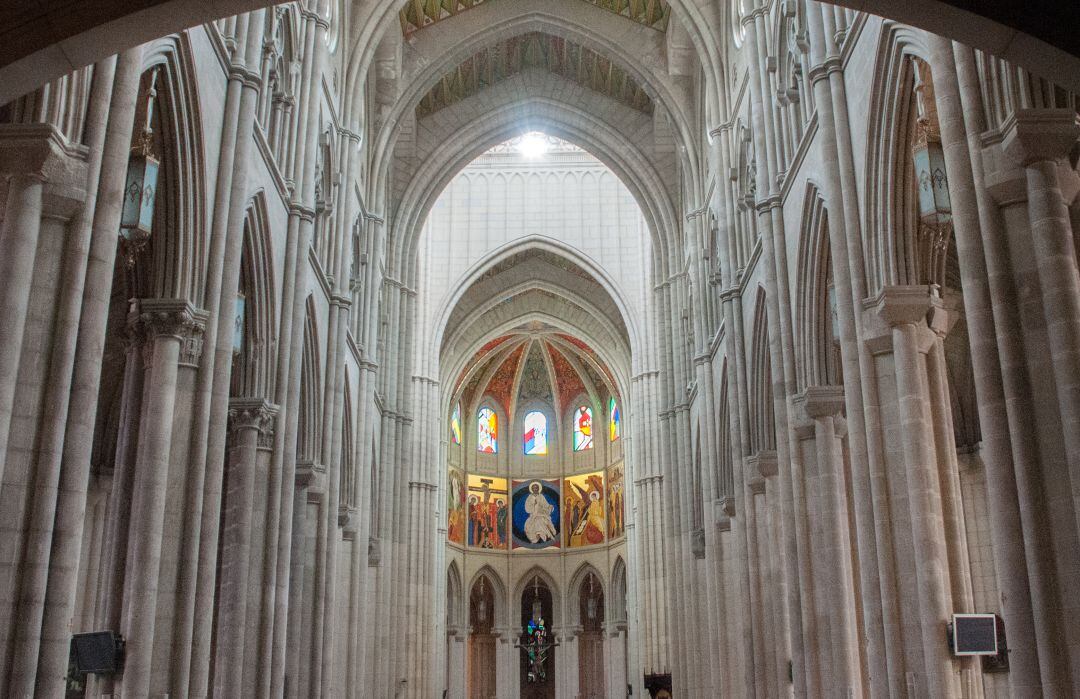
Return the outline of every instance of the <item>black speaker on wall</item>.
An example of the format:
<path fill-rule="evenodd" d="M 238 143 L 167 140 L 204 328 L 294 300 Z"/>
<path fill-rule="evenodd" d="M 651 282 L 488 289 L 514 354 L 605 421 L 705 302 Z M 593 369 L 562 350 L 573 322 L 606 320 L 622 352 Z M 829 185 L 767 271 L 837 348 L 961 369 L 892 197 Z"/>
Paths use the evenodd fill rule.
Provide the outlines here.
<path fill-rule="evenodd" d="M 90 674 L 115 674 L 123 670 L 125 640 L 121 635 L 112 631 L 100 631 L 73 635 L 70 649 L 72 664 L 75 672 L 81 675 Z"/>

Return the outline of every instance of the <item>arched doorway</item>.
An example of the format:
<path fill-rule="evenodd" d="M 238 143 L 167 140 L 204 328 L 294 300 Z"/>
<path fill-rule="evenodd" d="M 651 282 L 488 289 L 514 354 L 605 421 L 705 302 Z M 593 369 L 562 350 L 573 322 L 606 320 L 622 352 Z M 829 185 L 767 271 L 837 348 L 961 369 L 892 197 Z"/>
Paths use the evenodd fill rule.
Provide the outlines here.
<path fill-rule="evenodd" d="M 554 649 L 550 648 L 534 666 L 527 652 L 520 653 L 520 699 L 554 699 L 556 683 L 556 667 Z M 552 591 L 537 575 L 522 591 L 520 620 L 523 633 L 523 644 L 528 642 L 527 630 L 531 622 L 535 627 L 541 620 L 546 631 L 548 643 L 554 642 L 554 636 L 551 632 L 550 623 L 554 617 Z"/>
<path fill-rule="evenodd" d="M 604 638 L 605 601 L 601 581 L 593 572 L 588 572 L 579 588 L 579 609 L 581 630 L 578 637 L 579 695 L 580 699 L 600 699 L 606 696 Z"/>
<path fill-rule="evenodd" d="M 469 634 L 467 663 L 468 687 L 468 696 L 472 699 L 494 699 L 496 695 L 496 637 L 493 631 L 495 612 L 494 587 L 485 575 L 481 575 L 474 584 L 470 593 L 469 606 Z"/>

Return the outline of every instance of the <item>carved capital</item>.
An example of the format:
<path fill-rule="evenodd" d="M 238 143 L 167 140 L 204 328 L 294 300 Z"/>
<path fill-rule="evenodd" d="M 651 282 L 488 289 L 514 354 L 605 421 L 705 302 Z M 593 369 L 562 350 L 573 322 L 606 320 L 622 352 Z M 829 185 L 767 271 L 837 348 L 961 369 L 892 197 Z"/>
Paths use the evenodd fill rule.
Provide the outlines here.
<path fill-rule="evenodd" d="M 205 328 L 207 313 L 193 307 L 188 301 L 181 299 L 139 299 L 129 315 L 129 328 L 133 336 L 142 342 L 145 362 L 149 365 L 152 357 L 154 341 L 159 338 L 174 338 L 181 343 L 179 364 L 197 364 L 202 349 L 202 338 Z"/>
<path fill-rule="evenodd" d="M 271 449 L 276 422 L 275 420 L 279 407 L 261 398 L 235 398 L 230 401 L 228 415 L 230 431 L 236 432 L 248 429 L 257 431 L 257 447 L 263 449 Z"/>
<path fill-rule="evenodd" d="M 1002 146 L 1007 156 L 1017 164 L 1024 166 L 1037 162 L 1056 161 L 1067 158 L 1080 133 L 1080 116 L 1072 109 L 1019 109 L 1007 119 L 1002 128 L 1003 136 Z"/>

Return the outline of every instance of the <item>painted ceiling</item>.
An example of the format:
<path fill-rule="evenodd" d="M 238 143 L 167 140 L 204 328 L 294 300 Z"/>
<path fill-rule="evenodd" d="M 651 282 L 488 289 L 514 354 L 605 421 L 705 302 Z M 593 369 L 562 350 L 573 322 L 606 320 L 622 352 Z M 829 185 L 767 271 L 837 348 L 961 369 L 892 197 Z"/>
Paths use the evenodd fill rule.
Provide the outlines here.
<path fill-rule="evenodd" d="M 416 118 L 423 118 L 470 97 L 504 80 L 530 69 L 538 69 L 553 73 L 644 113 L 652 114 L 653 102 L 643 88 L 632 76 L 609 59 L 590 49 L 561 37 L 539 32 L 531 32 L 503 40 L 472 55 L 443 77 L 421 100 L 416 109 Z"/>
<path fill-rule="evenodd" d="M 609 371 L 586 343 L 559 332 L 542 322 L 534 321 L 489 342 L 476 354 L 459 377 L 457 383 L 459 400 L 463 411 L 472 411 L 483 397 L 488 396 L 498 403 L 507 414 L 514 414 L 517 405 L 525 401 L 539 400 L 551 404 L 560 415 L 584 394 L 594 396 L 601 405 L 607 396 L 615 394 Z"/>
<path fill-rule="evenodd" d="M 482 4 L 486 0 L 408 0 L 399 12 L 399 18 L 403 34 L 407 37 L 419 30 Z M 664 0 L 582 0 L 603 9 L 662 32 L 666 31 L 671 11 L 670 5 Z"/>

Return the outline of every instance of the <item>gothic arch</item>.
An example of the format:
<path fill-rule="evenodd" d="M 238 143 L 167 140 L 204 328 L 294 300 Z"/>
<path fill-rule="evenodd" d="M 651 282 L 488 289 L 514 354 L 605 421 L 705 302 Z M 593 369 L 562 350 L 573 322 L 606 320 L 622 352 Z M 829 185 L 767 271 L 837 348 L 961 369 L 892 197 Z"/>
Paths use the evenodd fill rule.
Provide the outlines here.
<path fill-rule="evenodd" d="M 419 167 L 409 175 L 407 187 L 396 196 L 393 207 L 397 212 L 410 212 L 408 216 L 396 216 L 395 235 L 389 263 L 393 269 L 400 265 L 409 270 L 406 281 L 415 276 L 415 248 L 423 222 L 438 196 L 456 174 L 490 147 L 521 133 L 523 128 L 536 129 L 581 146 L 604 163 L 620 178 L 637 200 L 653 237 L 653 274 L 658 278 L 667 267 L 668 256 L 678 249 L 678 238 L 682 232 L 673 194 L 669 187 L 674 181 L 650 155 L 628 141 L 634 134 L 650 130 L 653 123 L 642 114 L 622 123 L 613 123 L 595 116 L 605 112 L 596 95 L 582 95 L 582 104 L 571 104 L 560 99 L 560 89 L 567 81 L 552 75 L 534 73 L 520 75 L 442 111 L 437 130 L 427 134 L 430 150 L 419 153 Z M 540 96 L 534 88 L 523 87 L 527 79 L 539 79 L 548 93 Z M 484 99 L 484 117 L 478 120 L 474 111 L 477 99 Z M 527 89 L 534 96 L 522 98 L 520 89 Z"/>
<path fill-rule="evenodd" d="M 580 616 L 580 606 L 578 602 L 581 596 L 582 588 L 591 573 L 601 586 L 601 593 L 606 600 L 608 595 L 610 584 L 599 571 L 590 562 L 582 562 L 569 580 L 567 595 L 568 605 L 567 610 L 569 615 L 567 620 L 571 625 L 578 626 L 582 624 Z"/>
<path fill-rule="evenodd" d="M 735 493 L 734 476 L 734 462 L 735 458 L 731 419 L 732 406 L 729 391 L 728 360 L 725 356 L 720 373 L 720 388 L 717 394 L 717 408 L 718 416 L 716 423 L 718 432 L 716 442 L 716 464 L 717 472 L 715 480 L 716 486 L 715 497 L 722 499 L 734 498 Z"/>
<path fill-rule="evenodd" d="M 510 609 L 508 605 L 507 590 L 505 582 L 501 576 L 490 565 L 484 564 L 472 576 L 465 591 L 467 604 L 468 596 L 483 576 L 492 587 L 495 606 L 493 612 L 495 621 L 509 619 Z M 464 611 L 466 621 L 468 618 L 468 609 Z"/>
<path fill-rule="evenodd" d="M 490 270 L 508 259 L 531 250 L 541 250 L 555 254 L 579 268 L 604 290 L 617 309 L 628 332 L 630 345 L 635 346 L 640 343 L 639 335 L 640 331 L 635 321 L 635 314 L 629 311 L 625 293 L 603 268 L 586 254 L 561 241 L 546 236 L 532 235 L 509 242 L 489 252 L 451 284 L 451 291 L 440 303 L 441 310 L 436 318 L 436 329 L 433 345 L 439 348 L 445 347 L 449 342 L 446 336 L 450 316 L 477 282 L 487 275 Z"/>
<path fill-rule="evenodd" d="M 239 396 L 269 398 L 274 395 L 275 372 L 272 359 L 273 339 L 276 335 L 276 318 L 274 272 L 265 192 L 260 191 L 253 197 L 245 215 L 241 259 L 240 290 L 244 295 L 244 343 L 233 373 L 234 393 Z"/>
<path fill-rule="evenodd" d="M 359 497 L 356 464 L 354 456 L 355 446 L 354 442 L 352 394 L 349 376 L 349 366 L 344 368 L 343 393 L 343 401 L 340 469 L 339 476 L 341 483 L 339 490 L 341 505 L 346 508 L 349 513 L 355 512 L 359 505 Z"/>
<path fill-rule="evenodd" d="M 154 209 L 163 206 L 168 222 L 167 231 L 155 230 L 152 238 L 154 295 L 163 298 L 187 298 L 197 307 L 205 307 L 205 247 L 208 240 L 205 184 L 208 180 L 202 132 L 201 108 L 189 35 L 181 34 L 156 40 L 143 51 L 144 71 L 158 69 L 157 89 L 161 139 L 165 152 L 161 154 L 162 168 L 158 178 L 165 178 L 167 198 L 158 197 Z"/>
<path fill-rule="evenodd" d="M 550 627 L 561 626 L 565 615 L 564 599 L 560 595 L 559 589 L 553 576 L 541 565 L 535 565 L 519 577 L 514 587 L 513 601 L 515 605 L 519 605 L 526 588 L 537 578 L 547 587 L 551 594 L 552 600 L 552 613 L 553 619 L 548 622 Z M 517 627 L 516 619 L 512 617 L 511 622 L 512 626 Z M 558 625 L 555 620 L 559 620 Z"/>
<path fill-rule="evenodd" d="M 749 391 L 749 404 L 751 448 L 751 454 L 776 449 L 776 434 L 772 387 L 772 373 L 767 316 L 766 295 L 764 288 L 758 287 L 751 337 Z"/>
<path fill-rule="evenodd" d="M 447 631 L 464 627 L 467 622 L 467 616 L 465 608 L 467 601 L 464 592 L 460 570 L 456 561 L 451 561 L 447 568 L 446 575 L 446 587 L 447 609 L 446 619 Z"/>
<path fill-rule="evenodd" d="M 831 274 L 830 240 L 828 234 L 828 215 L 823 198 L 816 184 L 809 182 L 806 189 L 801 219 L 802 223 L 798 253 L 796 291 L 796 330 L 797 334 L 796 355 L 797 381 L 800 390 L 813 386 L 831 385 L 838 382 L 839 366 L 828 345 L 832 334 L 828 284 Z"/>
<path fill-rule="evenodd" d="M 313 298 L 309 295 L 305 307 L 306 308 L 301 366 L 300 392 L 297 434 L 297 461 L 315 463 L 318 459 L 320 413 L 321 402 L 319 395 L 321 386 L 319 361 L 318 332 L 316 324 L 316 312 Z"/>
<path fill-rule="evenodd" d="M 911 57 L 925 60 L 929 54 L 920 31 L 886 22 L 881 30 L 870 97 L 867 140 L 864 230 L 870 232 L 864 242 L 865 270 L 867 294 L 873 297 L 883 286 L 915 283 L 915 258 L 906 234 L 912 222 L 905 219 L 909 206 L 909 176 L 905 155 L 910 151 L 908 128 L 913 97 L 911 89 L 913 79 Z"/>
<path fill-rule="evenodd" d="M 689 149 L 693 141 L 687 110 L 691 106 L 670 87 L 671 77 L 663 68 L 666 64 L 664 36 L 634 21 L 612 22 L 608 20 L 610 12 L 598 6 L 573 0 L 549 0 L 541 5 L 530 3 L 481 3 L 469 12 L 459 14 L 419 32 L 410 40 L 403 73 L 407 84 L 387 119 L 387 124 L 395 124 L 420 102 L 422 96 L 442 79 L 443 75 L 477 52 L 512 37 L 535 32 L 562 37 L 609 58 L 641 84 L 675 122 L 679 141 Z"/>

